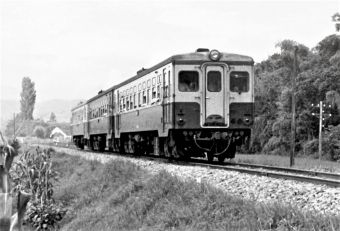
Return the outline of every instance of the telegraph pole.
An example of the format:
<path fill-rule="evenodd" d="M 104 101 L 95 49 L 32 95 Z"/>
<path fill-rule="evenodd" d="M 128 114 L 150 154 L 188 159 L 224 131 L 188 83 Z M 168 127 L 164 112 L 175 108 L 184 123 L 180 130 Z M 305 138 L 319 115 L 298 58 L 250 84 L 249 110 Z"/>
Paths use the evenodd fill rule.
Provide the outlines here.
<path fill-rule="evenodd" d="M 14 114 L 14 128 L 13 139 L 15 139 L 15 130 L 16 132 L 15 123 L 15 112 Z"/>
<path fill-rule="evenodd" d="M 314 116 L 319 117 L 319 150 L 319 159 L 321 159 L 322 155 L 322 128 L 324 127 L 323 123 L 323 119 L 324 121 L 326 116 L 328 118 L 333 115 L 331 114 L 327 114 L 326 110 L 327 108 L 327 106 L 323 104 L 323 101 L 320 101 L 320 104 L 316 105 L 315 107 L 319 107 L 319 114 L 313 113 L 311 114 Z M 331 105 L 329 105 L 329 110 L 331 107 Z M 312 103 L 312 107 L 314 107 L 314 103 L 313 105 Z"/>
<path fill-rule="evenodd" d="M 291 134 L 291 149 L 290 162 L 290 166 L 291 168 L 294 164 L 295 148 L 295 107 L 295 88 L 296 84 L 297 66 L 297 53 L 298 47 L 296 46 L 294 46 L 294 63 L 293 67 L 292 84 L 292 115 Z"/>
<path fill-rule="evenodd" d="M 319 158 L 321 161 L 322 153 L 322 131 L 323 123 L 322 125 L 323 121 L 323 101 L 320 101 L 320 111 L 319 126 Z"/>

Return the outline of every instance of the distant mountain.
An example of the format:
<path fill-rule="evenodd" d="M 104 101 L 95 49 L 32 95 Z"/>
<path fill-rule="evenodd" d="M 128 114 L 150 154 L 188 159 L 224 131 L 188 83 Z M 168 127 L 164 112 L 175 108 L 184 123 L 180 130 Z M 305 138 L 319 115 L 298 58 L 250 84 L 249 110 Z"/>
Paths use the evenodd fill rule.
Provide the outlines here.
<path fill-rule="evenodd" d="M 56 120 L 59 122 L 69 122 L 71 115 L 71 109 L 78 104 L 81 100 L 61 100 L 57 99 L 55 100 L 50 100 L 41 102 L 37 102 L 34 109 L 33 116 L 35 119 L 39 118 L 45 120 L 43 121 L 48 121 L 52 112 L 56 115 Z M 0 100 L 1 106 L 1 124 L 0 131 L 4 131 L 6 127 L 7 121 L 13 118 L 13 113 L 20 113 L 20 101 L 12 100 Z"/>

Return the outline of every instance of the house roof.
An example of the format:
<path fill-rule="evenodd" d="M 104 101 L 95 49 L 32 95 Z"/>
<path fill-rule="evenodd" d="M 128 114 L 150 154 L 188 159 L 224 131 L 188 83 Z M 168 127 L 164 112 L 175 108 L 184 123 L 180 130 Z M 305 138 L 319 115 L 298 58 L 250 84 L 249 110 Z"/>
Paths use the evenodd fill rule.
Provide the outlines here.
<path fill-rule="evenodd" d="M 52 137 L 54 134 L 59 133 L 63 135 L 64 137 L 68 137 L 67 136 L 60 128 L 57 127 L 55 128 L 51 131 L 50 137 Z"/>

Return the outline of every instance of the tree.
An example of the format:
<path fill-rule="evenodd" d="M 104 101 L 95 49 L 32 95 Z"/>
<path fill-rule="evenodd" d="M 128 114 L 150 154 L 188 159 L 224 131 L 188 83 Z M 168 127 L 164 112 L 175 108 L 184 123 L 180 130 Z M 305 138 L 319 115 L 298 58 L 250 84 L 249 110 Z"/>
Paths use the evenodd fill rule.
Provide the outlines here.
<path fill-rule="evenodd" d="M 332 17 L 332 21 L 335 22 L 335 27 L 337 32 L 339 32 L 340 30 L 340 15 L 339 13 L 335 13 Z"/>
<path fill-rule="evenodd" d="M 33 112 L 35 104 L 36 97 L 35 84 L 29 77 L 24 77 L 22 81 L 22 85 L 21 100 L 20 99 L 21 107 L 21 117 L 25 120 L 33 120 Z"/>
<path fill-rule="evenodd" d="M 50 122 L 56 122 L 56 117 L 54 113 L 52 112 L 50 116 Z"/>
<path fill-rule="evenodd" d="M 40 126 L 37 126 L 34 128 L 33 133 L 36 137 L 43 139 L 45 136 L 45 128 L 39 125 Z"/>

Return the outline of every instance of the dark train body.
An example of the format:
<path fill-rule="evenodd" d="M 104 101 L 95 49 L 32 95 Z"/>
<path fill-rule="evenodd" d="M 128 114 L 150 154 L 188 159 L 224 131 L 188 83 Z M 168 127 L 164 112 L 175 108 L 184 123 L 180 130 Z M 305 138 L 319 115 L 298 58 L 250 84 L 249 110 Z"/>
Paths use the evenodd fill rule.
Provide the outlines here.
<path fill-rule="evenodd" d="M 210 51 L 206 49 L 198 49 L 197 52 L 173 56 L 150 68 L 138 71 L 137 75 L 105 91 L 101 91 L 94 97 L 72 109 L 71 129 L 74 142 L 80 148 L 87 147 L 94 150 L 108 150 L 116 152 L 163 155 L 178 158 L 202 157 L 206 156 L 210 160 L 217 156 L 220 162 L 227 158 L 234 158 L 237 146 L 246 148 L 249 144 L 254 117 L 254 78 L 253 59 L 247 56 Z"/>

